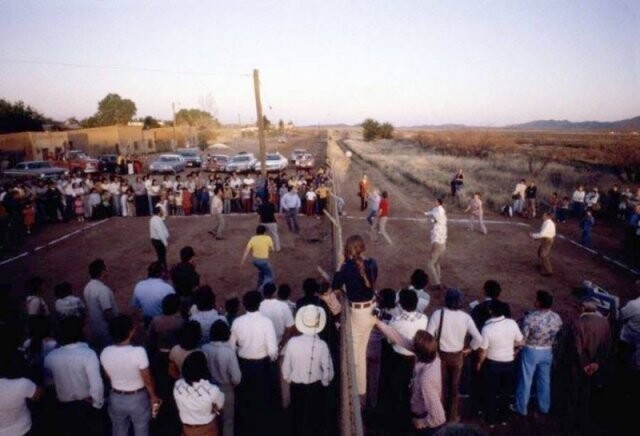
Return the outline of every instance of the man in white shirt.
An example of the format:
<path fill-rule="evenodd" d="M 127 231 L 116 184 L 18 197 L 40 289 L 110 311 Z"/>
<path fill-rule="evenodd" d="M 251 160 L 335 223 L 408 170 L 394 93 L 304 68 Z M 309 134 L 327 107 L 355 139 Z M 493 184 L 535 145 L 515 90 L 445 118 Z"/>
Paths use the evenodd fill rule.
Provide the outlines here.
<path fill-rule="evenodd" d="M 162 315 L 162 301 L 167 295 L 176 293 L 172 286 L 162 279 L 164 269 L 161 263 L 156 261 L 150 264 L 148 268 L 148 278 L 137 283 L 134 289 L 131 305 L 142 312 L 145 328 L 147 328 L 153 317 Z"/>
<path fill-rule="evenodd" d="M 89 272 L 91 279 L 85 287 L 83 293 L 88 313 L 92 347 L 99 352 L 106 346 L 112 342 L 108 331 L 107 320 L 118 314 L 118 309 L 113 292 L 109 287 L 104 284 L 104 279 L 107 272 L 107 267 L 102 259 L 95 259 L 89 266 Z"/>
<path fill-rule="evenodd" d="M 442 380 L 444 403 L 448 421 L 455 422 L 459 420 L 458 405 L 459 386 L 463 363 L 463 357 L 469 350 L 465 349 L 465 340 L 467 336 L 471 336 L 471 348 L 475 350 L 481 345 L 482 338 L 471 316 L 462 310 L 462 293 L 456 289 L 448 289 L 445 295 L 445 307 L 432 314 L 426 331 L 432 334 L 438 343 L 443 375 Z"/>
<path fill-rule="evenodd" d="M 446 249 L 447 233 L 447 218 L 445 210 L 442 205 L 444 200 L 438 198 L 436 201 L 436 206 L 424 214 L 432 220 L 433 224 L 430 234 L 430 256 L 428 264 L 428 272 L 433 286 L 439 288 L 441 285 L 441 268 L 440 261 Z"/>
<path fill-rule="evenodd" d="M 506 423 L 509 412 L 509 404 L 513 391 L 513 363 L 515 355 L 515 348 L 522 344 L 523 336 L 517 324 L 514 320 L 505 317 L 503 306 L 492 302 L 489 307 L 490 318 L 482 329 L 482 340 L 481 349 L 476 369 L 479 373 L 482 368 L 483 373 L 485 393 L 483 403 L 485 407 L 485 418 L 490 427 L 500 423 Z"/>
<path fill-rule="evenodd" d="M 217 240 L 223 240 L 222 233 L 225 226 L 225 221 L 223 213 L 223 190 L 219 187 L 214 189 L 214 194 L 211 201 L 211 213 L 214 219 L 214 223 L 213 230 L 208 232 Z"/>
<path fill-rule="evenodd" d="M 301 205 L 301 203 L 297 188 L 293 187 L 289 187 L 287 192 L 280 200 L 280 211 L 285 214 L 285 217 L 289 230 L 295 233 L 299 233 L 299 227 L 297 219 L 297 215 Z"/>
<path fill-rule="evenodd" d="M 538 250 L 538 256 L 541 267 L 541 275 L 549 277 L 554 273 L 550 261 L 551 249 L 553 245 L 556 234 L 556 227 L 551 215 L 549 212 L 545 212 L 542 217 L 543 221 L 542 226 L 539 232 L 529 234 L 534 239 L 540 239 L 541 243 Z"/>
<path fill-rule="evenodd" d="M 275 298 L 277 289 L 275 283 L 269 282 L 264 285 L 262 292 L 265 299 L 260 303 L 259 312 L 271 320 L 274 327 L 278 343 L 282 345 L 290 337 L 293 332 L 294 321 L 292 312 L 288 304 Z"/>
<path fill-rule="evenodd" d="M 521 213 L 523 209 L 525 196 L 525 191 L 527 187 L 525 179 L 521 179 L 516 185 L 512 195 L 513 199 L 513 213 Z"/>
<path fill-rule="evenodd" d="M 71 317 L 60 321 L 57 338 L 60 347 L 53 350 L 45 357 L 44 368 L 51 377 L 50 381 L 55 387 L 58 404 L 55 411 L 59 416 L 63 434 L 76 435 L 95 435 L 102 434 L 100 411 L 104 402 L 104 387 L 100 372 L 100 364 L 96 353 L 83 341 L 82 332 L 82 322 L 79 318 Z"/>
<path fill-rule="evenodd" d="M 153 246 L 157 256 L 157 261 L 161 263 L 166 271 L 167 267 L 166 258 L 166 252 L 168 244 L 169 233 L 164 221 L 164 212 L 162 207 L 159 203 L 154 210 L 154 214 L 150 220 L 150 237 L 152 245 Z"/>
<path fill-rule="evenodd" d="M 334 376 L 334 369 L 329 349 L 326 343 L 318 337 L 318 333 L 323 330 L 326 324 L 326 312 L 318 306 L 312 305 L 307 305 L 300 308 L 296 314 L 296 327 L 302 334 L 291 339 L 286 345 L 282 367 L 282 375 L 285 381 L 290 384 L 291 392 L 291 414 L 293 418 L 293 434 L 306 435 L 326 435 L 329 431 L 325 417 L 328 416 L 327 403 L 328 387 Z"/>
<path fill-rule="evenodd" d="M 259 309 L 262 298 L 258 291 L 249 291 L 243 297 L 243 304 L 247 313 L 235 319 L 231 327 L 230 345 L 237 351 L 242 380 L 236 389 L 238 408 L 238 412 L 236 434 L 261 436 L 269 426 L 273 415 L 274 402 L 272 396 L 274 390 L 272 362 L 278 358 L 278 347 L 275 330 L 272 321 L 260 313 Z"/>
<path fill-rule="evenodd" d="M 388 414 L 389 422 L 393 422 L 393 428 L 400 434 L 409 434 L 411 430 L 410 401 L 411 396 L 410 385 L 416 358 L 414 353 L 398 344 L 393 344 L 393 353 L 390 352 L 387 376 L 388 384 L 385 394 L 380 400 L 381 406 Z M 419 296 L 413 291 L 408 289 L 404 289 L 399 292 L 400 313 L 393 318 L 389 324 L 393 328 L 408 341 L 412 342 L 417 330 L 427 330 L 428 320 L 427 316 L 416 311 Z"/>

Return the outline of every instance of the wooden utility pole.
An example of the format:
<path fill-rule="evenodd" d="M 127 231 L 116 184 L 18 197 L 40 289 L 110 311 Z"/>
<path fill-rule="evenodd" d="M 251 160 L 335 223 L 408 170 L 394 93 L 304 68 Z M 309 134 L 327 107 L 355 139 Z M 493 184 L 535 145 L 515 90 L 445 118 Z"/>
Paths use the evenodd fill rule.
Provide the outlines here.
<path fill-rule="evenodd" d="M 260 96 L 259 73 L 258 68 L 253 70 L 254 87 L 258 125 L 259 147 L 259 156 L 261 167 L 262 178 L 266 180 L 267 175 L 266 160 L 266 151 L 264 127 L 264 121 Z"/>
<path fill-rule="evenodd" d="M 176 123 L 175 106 L 175 102 L 172 102 L 172 106 L 173 128 L 173 149 L 174 151 L 177 147 L 177 142 Z"/>

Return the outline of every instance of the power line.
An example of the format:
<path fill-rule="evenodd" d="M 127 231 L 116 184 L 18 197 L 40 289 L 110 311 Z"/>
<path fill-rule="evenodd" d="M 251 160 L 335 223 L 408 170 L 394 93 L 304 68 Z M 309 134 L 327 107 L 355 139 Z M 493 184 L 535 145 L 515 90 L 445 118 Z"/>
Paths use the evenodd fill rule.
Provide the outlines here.
<path fill-rule="evenodd" d="M 107 65 L 102 65 L 82 64 L 34 60 L 14 59 L 6 59 L 0 58 L 0 62 L 5 63 L 13 63 L 37 65 L 60 66 L 74 68 L 99 69 L 125 71 L 132 71 L 157 73 L 183 75 L 200 76 L 228 76 L 251 77 L 251 74 L 233 73 L 223 73 L 201 72 L 174 70 L 170 70 L 151 68 L 131 67 Z"/>

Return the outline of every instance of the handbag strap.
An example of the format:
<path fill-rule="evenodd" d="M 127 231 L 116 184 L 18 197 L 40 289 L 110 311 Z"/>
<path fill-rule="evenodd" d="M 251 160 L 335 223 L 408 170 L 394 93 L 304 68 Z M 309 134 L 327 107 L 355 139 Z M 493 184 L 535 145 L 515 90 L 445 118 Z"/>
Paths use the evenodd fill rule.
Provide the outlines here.
<path fill-rule="evenodd" d="M 440 318 L 439 325 L 436 336 L 436 340 L 438 347 L 439 350 L 440 346 L 440 340 L 442 331 L 444 315 L 444 309 L 445 308 L 441 309 L 441 314 Z"/>

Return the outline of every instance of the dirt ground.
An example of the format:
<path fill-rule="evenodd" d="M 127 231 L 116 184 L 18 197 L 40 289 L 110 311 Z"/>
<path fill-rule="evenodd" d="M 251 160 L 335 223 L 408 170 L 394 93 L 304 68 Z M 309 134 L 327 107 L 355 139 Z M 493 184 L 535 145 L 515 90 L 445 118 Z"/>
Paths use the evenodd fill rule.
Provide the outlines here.
<path fill-rule="evenodd" d="M 47 300 L 53 301 L 52 288 L 57 282 L 68 281 L 72 284 L 75 294 L 80 295 L 88 279 L 88 265 L 95 257 L 104 259 L 108 267 L 107 283 L 115 292 L 120 309 L 128 308 L 132 292 L 137 281 L 145 278 L 148 264 L 156 258 L 149 240 L 148 217 L 130 218 L 115 217 L 99 224 L 71 222 L 46 226 L 39 234 L 29 237 L 24 248 L 18 254 L 27 250 L 30 254 L 0 267 L 0 283 L 11 282 L 14 293 L 21 293 L 30 276 L 36 275 L 44 277 Z M 213 224 L 211 216 L 168 217 L 167 224 L 170 234 L 168 254 L 168 264 L 179 262 L 179 249 L 190 244 L 196 252 L 196 267 L 201 276 L 201 283 L 211 285 L 218 299 L 217 304 L 223 305 L 226 298 L 240 296 L 255 287 L 257 272 L 249 261 L 240 267 L 240 261 L 247 241 L 256 232 L 257 215 L 234 214 L 226 216 L 225 240 L 215 240 L 208 232 Z M 300 216 L 301 232 L 299 236 L 290 233 L 282 217 L 278 217 L 282 250 L 271 257 L 278 283 L 290 283 L 296 297 L 300 294 L 302 281 L 308 276 L 320 278 L 317 266 L 331 272 L 331 229 L 327 219 Z M 291 139 L 285 144 L 277 144 L 274 139 L 268 142 L 267 150 L 278 150 L 288 158 L 294 148 L 305 148 L 317 155 L 317 163 L 324 163 L 324 143 L 310 131 Z M 258 151 L 255 141 L 244 140 L 234 151 Z M 79 232 L 48 247 L 34 250 L 75 231 Z M 0 261 L 8 259 L 5 255 Z"/>

